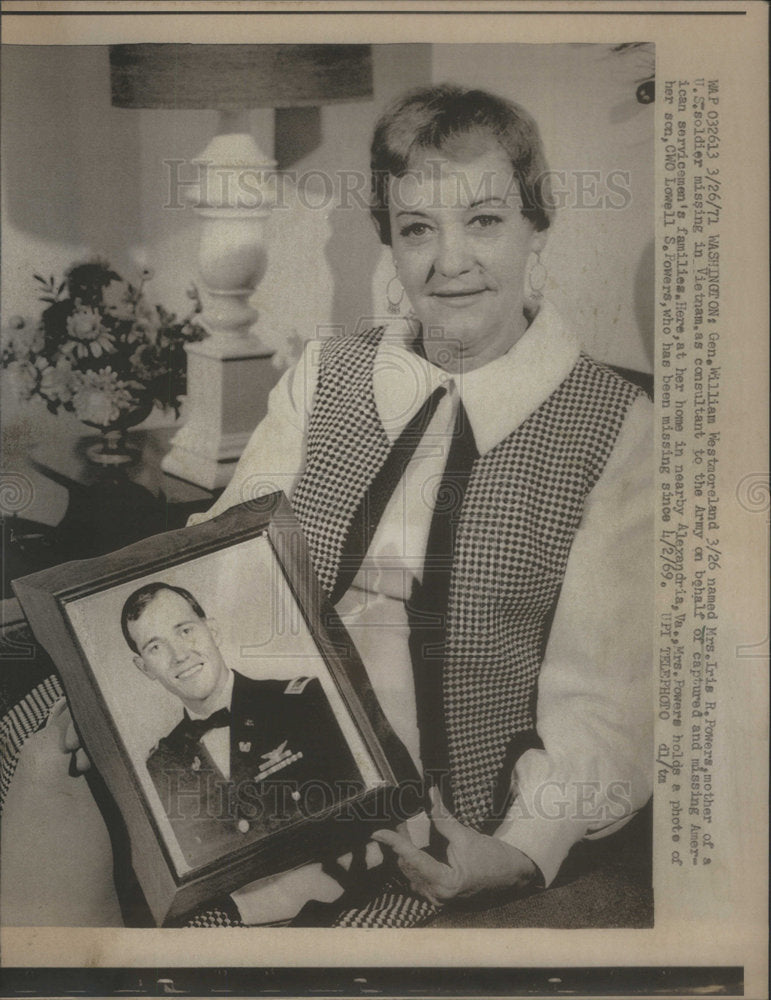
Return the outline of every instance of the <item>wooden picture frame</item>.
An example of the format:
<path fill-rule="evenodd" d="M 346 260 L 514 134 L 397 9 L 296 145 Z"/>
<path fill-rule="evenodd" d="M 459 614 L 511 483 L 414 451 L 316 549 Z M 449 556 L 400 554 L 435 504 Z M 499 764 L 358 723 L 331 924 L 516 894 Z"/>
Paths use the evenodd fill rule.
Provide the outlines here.
<path fill-rule="evenodd" d="M 382 713 L 356 649 L 317 581 L 302 531 L 283 493 L 277 493 L 237 506 L 202 524 L 154 536 L 103 557 L 68 563 L 15 581 L 14 588 L 35 635 L 57 665 L 83 744 L 121 813 L 131 846 L 131 862 L 156 924 L 173 924 L 206 900 L 310 860 L 342 854 L 367 838 L 369 832 L 420 811 L 420 780 L 411 758 Z M 233 805 L 231 774 L 227 774 L 228 807 L 217 814 L 199 809 L 191 819 L 177 804 L 197 800 L 187 785 L 177 799 L 162 797 L 158 776 L 150 776 L 150 763 L 178 730 L 167 736 L 169 723 L 184 717 L 182 702 L 131 665 L 140 658 L 128 646 L 120 612 L 136 589 L 158 582 L 190 591 L 207 611 L 206 626 L 224 618 L 225 639 L 217 638 L 223 661 L 237 660 L 237 674 L 269 684 L 279 704 L 302 714 L 303 697 L 293 701 L 293 695 L 321 688 L 324 711 L 334 717 L 328 742 L 337 742 L 329 760 L 340 761 L 341 781 L 318 782 L 310 799 L 311 780 L 295 788 L 273 814 L 253 789 L 273 787 L 264 775 L 282 767 L 299 736 L 262 754 L 250 797 L 254 808 L 249 822 Z M 251 737 L 238 743 L 239 750 L 252 754 Z M 209 761 L 196 778 L 210 777 Z M 255 602 L 243 599 L 253 587 Z M 195 770 L 200 753 L 187 768 Z"/>

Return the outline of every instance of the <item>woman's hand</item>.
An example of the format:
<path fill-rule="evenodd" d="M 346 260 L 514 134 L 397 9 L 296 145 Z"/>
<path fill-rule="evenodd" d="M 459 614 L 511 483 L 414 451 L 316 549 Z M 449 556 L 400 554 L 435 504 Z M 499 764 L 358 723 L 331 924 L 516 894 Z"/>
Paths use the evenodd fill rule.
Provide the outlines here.
<path fill-rule="evenodd" d="M 90 770 L 91 766 L 90 760 L 82 746 L 81 739 L 74 724 L 66 699 L 62 699 L 53 708 L 50 719 L 59 731 L 59 747 L 62 753 L 67 753 L 71 754 L 70 774 L 74 776 Z"/>
<path fill-rule="evenodd" d="M 389 830 L 378 830 L 373 835 L 373 839 L 391 848 L 397 854 L 399 867 L 408 879 L 413 890 L 435 905 L 440 906 L 456 897 L 463 898 L 473 896 L 479 893 L 505 889 L 523 890 L 535 880 L 539 872 L 534 863 L 518 849 L 496 838 L 478 833 L 463 825 L 448 812 L 437 789 L 431 789 L 432 808 L 431 819 L 438 832 L 448 840 L 447 863 L 442 863 L 414 845 L 408 836 Z"/>

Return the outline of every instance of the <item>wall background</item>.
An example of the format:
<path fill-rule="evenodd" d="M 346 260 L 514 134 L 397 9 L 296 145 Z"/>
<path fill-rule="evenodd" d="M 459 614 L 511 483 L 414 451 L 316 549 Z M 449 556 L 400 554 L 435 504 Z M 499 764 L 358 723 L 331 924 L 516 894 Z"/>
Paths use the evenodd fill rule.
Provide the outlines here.
<path fill-rule="evenodd" d="M 573 323 L 588 350 L 599 359 L 650 372 L 653 334 L 653 109 L 635 102 L 636 83 L 652 69 L 636 54 L 613 55 L 606 45 L 394 45 L 373 45 L 374 100 L 328 106 L 320 110 L 317 142 L 289 167 L 299 173 L 368 170 L 368 140 L 377 114 L 394 95 L 409 87 L 448 80 L 491 89 L 524 105 L 538 119 L 551 169 L 564 172 L 565 207 L 558 212 L 543 259 L 550 273 L 546 293 Z M 150 299 L 183 314 L 190 307 L 185 292 L 196 271 L 197 221 L 190 208 L 169 208 L 169 159 L 189 160 L 203 149 L 218 127 L 216 111 L 131 111 L 110 106 L 108 48 L 101 46 L 5 46 L 0 51 L 2 78 L 2 205 L 0 321 L 18 314 L 34 319 L 39 313 L 33 272 L 61 274 L 72 262 L 99 253 L 130 281 L 146 265 L 156 273 L 147 289 Z M 305 207 L 289 193 L 288 206 L 273 217 L 269 267 L 257 297 L 260 333 L 286 363 L 320 325 L 354 329 L 359 318 L 386 314 L 385 286 L 392 274 L 389 250 L 380 246 L 365 210 L 329 203 L 318 209 Z M 53 417 L 38 403 L 19 404 L 4 378 L 2 461 L 5 470 L 23 471 L 33 479 L 36 499 L 23 515 L 56 524 L 65 509 L 65 492 L 26 468 L 25 454 L 30 445 L 68 415 Z M 588 207 L 607 192 L 604 179 L 611 169 L 628 173 L 630 200 L 621 211 Z M 274 150 L 274 115 L 269 109 L 250 112 L 246 123 L 266 152 Z M 585 207 L 579 206 L 577 171 L 601 171 L 601 181 L 585 180 Z"/>

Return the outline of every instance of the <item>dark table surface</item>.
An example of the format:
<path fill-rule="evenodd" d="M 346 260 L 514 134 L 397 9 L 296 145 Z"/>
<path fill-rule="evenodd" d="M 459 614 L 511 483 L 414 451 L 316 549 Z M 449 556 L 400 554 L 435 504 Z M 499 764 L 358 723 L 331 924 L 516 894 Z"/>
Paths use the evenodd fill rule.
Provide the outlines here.
<path fill-rule="evenodd" d="M 4 552 L 2 597 L 12 596 L 11 580 L 66 561 L 103 555 L 154 534 L 184 526 L 190 514 L 208 509 L 218 494 L 162 472 L 161 460 L 169 449 L 175 428 L 137 429 L 129 432 L 128 441 L 135 455 L 133 462 L 118 466 L 99 466 L 88 459 L 86 449 L 98 440 L 97 436 L 83 435 L 63 428 L 30 449 L 28 458 L 33 468 L 69 491 L 69 503 L 65 515 L 55 528 L 18 517 L 3 518 L 3 542 Z"/>
<path fill-rule="evenodd" d="M 123 466 L 99 466 L 86 457 L 86 449 L 98 440 L 98 436 L 76 436 L 65 434 L 47 439 L 30 450 L 29 457 L 33 465 L 53 481 L 69 489 L 85 488 L 107 481 L 128 481 L 144 487 L 154 497 L 163 496 L 169 504 L 211 503 L 216 495 L 203 488 L 163 472 L 159 463 L 168 451 L 176 428 L 163 428 L 150 430 L 138 429 L 130 431 L 127 436 L 129 444 L 136 453 L 136 460 Z"/>

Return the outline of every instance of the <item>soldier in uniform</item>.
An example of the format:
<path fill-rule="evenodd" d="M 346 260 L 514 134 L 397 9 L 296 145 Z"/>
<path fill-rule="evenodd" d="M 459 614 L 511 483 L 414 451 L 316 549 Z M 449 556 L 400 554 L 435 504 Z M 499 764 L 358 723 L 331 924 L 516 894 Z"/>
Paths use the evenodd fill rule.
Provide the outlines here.
<path fill-rule="evenodd" d="M 292 680 L 253 680 L 230 669 L 222 657 L 216 623 L 207 617 L 197 600 L 186 589 L 155 581 L 133 592 L 124 604 L 121 625 L 138 670 L 177 696 L 184 705 L 184 718 L 152 751 L 146 763 L 186 860 L 194 868 L 302 817 L 319 813 L 363 788 L 363 780 L 318 679 L 301 676 Z"/>

